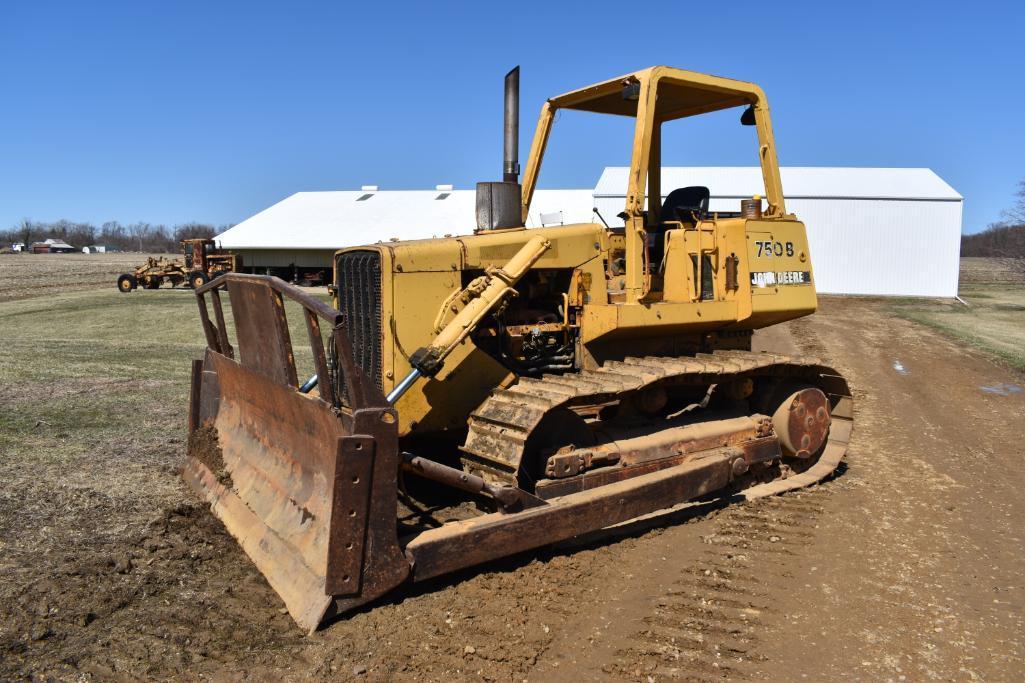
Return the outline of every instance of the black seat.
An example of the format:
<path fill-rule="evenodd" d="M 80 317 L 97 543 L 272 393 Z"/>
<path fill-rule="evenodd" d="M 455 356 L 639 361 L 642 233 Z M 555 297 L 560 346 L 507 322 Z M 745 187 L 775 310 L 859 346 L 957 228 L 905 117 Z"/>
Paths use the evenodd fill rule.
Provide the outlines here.
<path fill-rule="evenodd" d="M 709 188 L 702 186 L 691 186 L 673 190 L 666 198 L 660 212 L 660 221 L 680 221 L 689 223 L 693 222 L 692 215 L 696 214 L 699 219 L 705 218 L 708 212 L 710 196 Z"/>
<path fill-rule="evenodd" d="M 664 256 L 664 244 L 665 234 L 670 226 L 666 225 L 666 221 L 677 221 L 694 226 L 694 215 L 699 219 L 703 219 L 707 216 L 710 196 L 709 188 L 702 186 L 691 186 L 677 189 L 670 192 L 664 202 L 659 215 L 660 224 L 649 233 L 649 254 L 653 268 L 659 268 Z"/>

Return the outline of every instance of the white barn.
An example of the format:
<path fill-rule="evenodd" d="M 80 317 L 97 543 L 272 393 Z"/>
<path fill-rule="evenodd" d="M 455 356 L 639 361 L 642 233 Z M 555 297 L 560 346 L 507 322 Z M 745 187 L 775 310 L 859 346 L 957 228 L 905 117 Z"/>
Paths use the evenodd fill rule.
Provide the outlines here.
<path fill-rule="evenodd" d="M 322 268 L 331 266 L 333 252 L 340 248 L 392 240 L 405 240 L 471 234 L 475 226 L 475 190 L 455 190 L 449 185 L 438 185 L 435 190 L 390 191 L 367 185 L 360 191 L 298 192 L 216 236 L 220 247 L 241 253 L 245 268 L 263 269 L 296 266 L 300 268 Z M 546 224 L 592 222 L 593 194 L 591 190 L 537 190 L 533 199 L 527 223 L 528 227 L 539 227 L 543 217 Z"/>
<path fill-rule="evenodd" d="M 928 168 L 813 168 L 783 167 L 780 172 L 788 209 L 807 225 L 818 292 L 827 293 L 951 298 L 957 295 L 963 197 Z M 415 239 L 470 234 L 474 228 L 475 190 L 456 190 L 441 184 L 434 190 L 384 191 L 369 185 L 357 191 L 299 192 L 218 235 L 219 246 L 241 253 L 246 270 L 330 268 L 335 249 L 395 239 Z M 612 226 L 623 224 L 616 216 L 624 208 L 628 169 L 624 167 L 607 167 L 593 190 L 537 190 L 528 216 L 527 227 L 597 221 L 593 208 Z M 738 212 L 741 199 L 765 193 L 759 167 L 667 167 L 662 170 L 662 188 L 665 193 L 680 187 L 703 185 L 711 190 L 710 210 Z"/>
<path fill-rule="evenodd" d="M 953 298 L 957 296 L 963 197 L 929 168 L 852 168 L 782 167 L 780 171 L 787 209 L 807 226 L 817 291 L 824 293 Z M 698 185 L 710 188 L 710 211 L 739 211 L 740 200 L 765 192 L 759 167 L 666 167 L 662 169 L 661 189 L 665 194 L 676 188 Z M 610 225 L 623 225 L 615 216 L 623 210 L 628 177 L 627 167 L 608 167 L 604 171 L 594 191 L 595 206 Z"/>

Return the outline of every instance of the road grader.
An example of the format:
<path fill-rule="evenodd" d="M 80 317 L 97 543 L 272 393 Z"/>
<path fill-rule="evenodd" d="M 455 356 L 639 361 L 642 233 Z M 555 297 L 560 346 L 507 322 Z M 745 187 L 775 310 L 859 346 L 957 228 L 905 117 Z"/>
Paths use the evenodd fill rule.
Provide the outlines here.
<path fill-rule="evenodd" d="M 778 493 L 818 482 L 835 470 L 845 453 L 854 418 L 851 393 L 842 375 L 814 359 L 751 352 L 753 331 L 815 312 L 815 283 L 805 226 L 786 208 L 766 95 L 754 84 L 666 67 L 653 67 L 551 98 L 543 104 L 521 183 L 518 155 L 518 68 L 506 76 L 504 180 L 477 184 L 476 230 L 461 237 L 371 244 L 341 250 L 334 256 L 333 306 L 273 277 L 231 273 L 195 289 L 208 349 L 193 363 L 185 479 L 218 516 L 283 600 L 294 620 L 307 631 L 405 586 L 594 531 L 698 499 L 736 500 Z M 632 154 L 621 227 L 610 227 L 598 213 L 596 222 L 528 229 L 524 227 L 553 123 L 562 109 L 633 118 Z M 702 114 L 736 108 L 755 133 L 752 152 L 761 167 L 764 198 L 741 199 L 730 211 L 711 211 L 708 187 L 661 188 L 662 128 Z M 301 315 L 300 327 L 289 328 L 288 315 Z M 226 324 L 226 295 L 234 325 Z M 294 344 L 291 329 L 306 332 Z"/>
<path fill-rule="evenodd" d="M 240 256 L 216 250 L 214 240 L 207 238 L 194 238 L 180 241 L 183 258 L 148 257 L 146 263 L 136 268 L 133 273 L 124 273 L 117 278 L 117 288 L 123 293 L 128 293 L 141 286 L 147 289 L 157 289 L 166 281 L 172 288 L 184 285 L 196 288 L 225 273 L 238 270 L 241 265 Z"/>

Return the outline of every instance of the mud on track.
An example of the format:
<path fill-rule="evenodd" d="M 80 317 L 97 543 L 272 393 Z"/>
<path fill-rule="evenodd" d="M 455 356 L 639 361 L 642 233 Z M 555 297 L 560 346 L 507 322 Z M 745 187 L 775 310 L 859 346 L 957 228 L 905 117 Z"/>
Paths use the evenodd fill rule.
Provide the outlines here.
<path fill-rule="evenodd" d="M 24 392 L 2 406 L 18 413 L 18 439 L 0 458 L 0 575 L 0 677 L 114 680 L 140 677 L 292 680 L 335 679 L 636 680 L 822 680 L 839 677 L 872 680 L 1020 680 L 1025 674 L 1025 531 L 1025 456 L 1020 435 L 1025 393 L 997 395 L 979 389 L 997 383 L 1025 385 L 1022 377 L 917 325 L 890 317 L 879 301 L 825 299 L 820 314 L 758 336 L 759 347 L 819 356 L 847 374 L 855 391 L 856 425 L 846 467 L 828 483 L 795 494 L 726 507 L 710 504 L 676 512 L 667 522 L 628 526 L 604 541 L 547 549 L 417 587 L 305 638 L 282 610 L 282 604 L 230 538 L 176 478 L 185 426 L 173 396 L 142 411 L 151 417 L 128 437 L 90 431 L 88 438 L 36 429 L 50 447 L 47 459 L 31 449 L 30 399 Z M 163 389 L 117 385 L 129 397 Z"/>

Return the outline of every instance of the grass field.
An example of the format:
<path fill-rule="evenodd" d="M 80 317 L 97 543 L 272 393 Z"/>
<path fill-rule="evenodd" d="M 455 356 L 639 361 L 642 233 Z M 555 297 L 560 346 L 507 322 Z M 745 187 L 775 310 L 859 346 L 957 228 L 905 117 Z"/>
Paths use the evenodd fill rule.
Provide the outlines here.
<path fill-rule="evenodd" d="M 895 300 L 891 306 L 897 315 L 940 331 L 949 336 L 996 356 L 1016 369 L 1025 370 L 1025 264 L 1009 259 L 962 258 L 960 296 L 965 303 L 946 300 Z"/>
<path fill-rule="evenodd" d="M 15 299 L 35 297 L 48 294 L 115 286 L 117 276 L 122 273 L 131 272 L 138 266 L 144 264 L 149 254 L 119 252 L 106 254 L 0 254 L 0 302 Z"/>
<path fill-rule="evenodd" d="M 104 290 L 80 291 L 0 303 L 0 450 L 4 453 L 0 469 L 9 486 L 24 490 L 40 486 L 40 496 L 29 496 L 32 506 L 15 511 L 7 507 L 23 497 L 0 492 L 0 535 L 6 563 L 35 550 L 30 543 L 20 545 L 58 516 L 73 531 L 76 518 L 96 507 L 140 513 L 138 490 L 148 489 L 154 511 L 180 494 L 172 472 L 183 448 L 189 359 L 198 356 L 203 346 L 197 335 L 199 328 L 191 295 L 174 292 L 148 292 L 151 296 L 120 295 L 113 287 Z M 62 483 L 57 491 L 22 473 L 41 463 Z M 18 528 L 2 528 L 15 522 Z M 96 457 L 105 461 L 97 468 Z"/>
<path fill-rule="evenodd" d="M 0 383 L 4 387 L 0 406 L 20 409 L 4 411 L 0 418 L 0 438 L 11 440 L 15 447 L 46 448 L 48 437 L 86 439 L 102 432 L 108 439 L 161 432 L 167 440 L 179 438 L 184 427 L 184 410 L 191 358 L 200 358 L 205 347 L 195 297 L 189 290 L 138 291 L 125 295 L 113 288 L 82 290 L 0 303 Z M 297 362 L 302 373 L 313 369 L 299 306 L 286 303 Z M 225 297 L 225 315 L 232 338 L 231 310 Z"/>
<path fill-rule="evenodd" d="M 59 291 L 51 289 L 33 298 L 0 299 L 0 479 L 0 577 L 0 660 L 22 655 L 30 643 L 49 650 L 48 671 L 66 671 L 67 658 L 79 647 L 76 638 L 88 635 L 88 623 L 155 591 L 174 591 L 178 575 L 209 554 L 204 540 L 174 541 L 176 566 L 137 572 L 121 580 L 109 578 L 136 559 L 155 525 L 166 529 L 167 521 L 200 509 L 179 476 L 185 450 L 190 361 L 201 357 L 205 347 L 195 297 L 190 290 L 165 289 L 121 294 L 105 277 L 94 285 Z M 302 374 L 312 368 L 303 319 L 297 306 L 288 304 L 296 360 Z M 22 262 L 50 272 L 56 263 L 43 259 Z M 40 613 L 48 615 L 45 626 L 30 626 Z M 229 334 L 233 337 L 230 306 L 226 306 Z M 71 261 L 57 261 L 56 267 L 73 265 Z M 108 678 L 110 672 L 100 669 L 98 678 Z"/>

